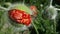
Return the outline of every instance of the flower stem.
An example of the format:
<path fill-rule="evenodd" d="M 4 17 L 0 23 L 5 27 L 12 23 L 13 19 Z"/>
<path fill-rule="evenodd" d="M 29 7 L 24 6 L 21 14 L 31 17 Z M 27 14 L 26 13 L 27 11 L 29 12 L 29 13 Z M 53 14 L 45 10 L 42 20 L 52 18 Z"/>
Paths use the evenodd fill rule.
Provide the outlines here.
<path fill-rule="evenodd" d="M 32 23 L 35 29 L 37 34 L 39 34 L 38 30 L 37 29 L 37 28 L 33 22 Z"/>
<path fill-rule="evenodd" d="M 51 0 L 50 3 L 50 5 L 52 5 L 52 1 L 54 0 Z"/>
<path fill-rule="evenodd" d="M 25 1 L 26 0 L 23 0 L 23 6 L 25 2 Z"/>
<path fill-rule="evenodd" d="M 54 18 L 54 26 L 53 24 L 54 28 L 54 34 L 56 34 L 56 20 Z"/>

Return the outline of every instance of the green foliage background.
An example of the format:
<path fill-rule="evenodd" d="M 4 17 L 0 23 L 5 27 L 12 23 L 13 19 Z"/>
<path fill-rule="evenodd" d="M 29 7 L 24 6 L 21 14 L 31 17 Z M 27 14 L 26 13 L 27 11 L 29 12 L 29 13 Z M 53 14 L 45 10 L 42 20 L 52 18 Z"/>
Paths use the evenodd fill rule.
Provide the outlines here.
<path fill-rule="evenodd" d="M 30 6 L 33 5 L 35 5 L 38 9 L 38 14 L 36 19 L 34 20 L 33 21 L 32 25 L 34 26 L 34 30 L 32 31 L 35 31 L 30 33 L 32 34 L 57 34 L 60 33 L 56 31 L 56 28 L 57 20 L 51 20 L 46 18 L 48 17 L 44 16 L 44 18 L 42 17 L 43 13 L 41 12 L 44 12 L 45 7 L 49 5 L 50 1 L 51 0 L 25 0 L 25 1 L 24 3 Z M 23 2 L 24 0 L 4 0 L 0 0 L 0 6 L 2 6 L 6 8 L 8 7 L 8 5 L 4 5 L 5 2 L 12 2 L 10 3 L 19 2 Z M 5 11 L 0 9 L 0 21 L 1 24 L 0 25 L 0 29 L 1 30 L 3 25 L 5 23 L 2 23 L 3 22 L 4 18 L 3 20 L 3 17 L 1 17 L 5 12 Z M 5 32 L 1 32 L 1 31 L 0 32 L 0 34 L 12 34 L 10 33 L 11 31 L 11 27 L 9 30 L 9 27 L 6 33 Z M 42 4 L 43 6 L 44 7 L 41 6 Z M 59 19 L 59 17 L 56 18 Z M 1 23 L 1 21 L 2 18 L 2 21 L 2 22 Z M 59 13 L 58 14 L 59 16 Z M 37 33 L 35 33 L 35 32 L 36 32 Z"/>

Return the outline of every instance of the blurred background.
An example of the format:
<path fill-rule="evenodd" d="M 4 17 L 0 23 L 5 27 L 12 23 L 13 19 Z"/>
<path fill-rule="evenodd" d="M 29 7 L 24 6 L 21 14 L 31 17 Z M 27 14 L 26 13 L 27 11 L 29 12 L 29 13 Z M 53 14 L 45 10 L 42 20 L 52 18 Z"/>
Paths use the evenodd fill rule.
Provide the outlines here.
<path fill-rule="evenodd" d="M 0 6 L 5 7 L 3 8 L 8 8 L 9 6 L 9 5 L 4 3 L 8 2 L 6 3 L 13 3 L 11 4 L 18 2 L 16 3 L 20 2 L 23 3 L 24 1 L 24 4 L 28 5 L 26 6 L 31 6 L 32 5 L 36 6 L 38 10 L 38 14 L 35 20 L 33 20 L 33 24 L 34 23 L 33 25 L 32 23 L 33 27 L 30 27 L 28 32 L 30 33 L 28 34 L 60 34 L 60 11 L 58 9 L 57 14 L 57 15 L 56 19 L 52 20 L 54 19 L 47 18 L 49 17 L 48 12 L 49 14 L 49 9 L 47 14 L 45 10 L 47 9 L 45 8 L 50 8 L 46 6 L 49 6 L 51 0 L 0 0 Z M 5 20 L 3 19 L 7 17 L 4 17 L 6 16 L 2 17 L 4 14 L 5 12 L 6 11 L 0 8 L 0 34 L 11 34 L 12 33 L 11 29 L 13 28 L 8 29 L 10 28 L 7 28 L 8 31 L 4 32 L 4 30 L 2 33 L 1 29 L 3 30 L 5 29 L 2 29 L 4 24 L 6 23 L 2 20 Z M 53 0 L 52 3 L 52 5 L 56 8 L 60 9 L 60 0 Z M 27 32 L 24 33 L 23 31 L 22 33 L 19 34 L 27 34 Z M 6 19 L 5 19 L 6 21 L 8 20 Z M 53 12 L 54 12 L 54 11 L 53 10 Z M 48 15 L 48 16 L 47 17 L 47 15 Z M 5 25 L 5 27 L 6 27 L 6 26 Z M 17 34 L 18 34 L 18 33 L 17 32 Z"/>

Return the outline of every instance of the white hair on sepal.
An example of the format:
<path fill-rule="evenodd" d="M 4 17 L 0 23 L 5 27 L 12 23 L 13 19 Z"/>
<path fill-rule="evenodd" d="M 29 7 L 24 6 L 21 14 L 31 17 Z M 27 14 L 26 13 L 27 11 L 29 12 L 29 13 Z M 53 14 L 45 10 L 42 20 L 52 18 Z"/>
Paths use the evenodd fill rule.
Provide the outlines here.
<path fill-rule="evenodd" d="M 7 8 L 5 8 L 1 6 L 0 5 L 0 9 L 5 10 L 7 10 Z"/>
<path fill-rule="evenodd" d="M 58 11 L 60 11 L 60 9 L 57 8 Z"/>
<path fill-rule="evenodd" d="M 53 14 L 51 19 L 55 19 L 57 15 L 57 10 L 59 10 L 60 12 L 60 9 L 56 8 L 53 6 L 52 5 L 53 0 L 51 0 L 50 4 L 50 8 L 53 9 Z"/>
<path fill-rule="evenodd" d="M 14 9 L 18 6 L 24 7 L 23 6 L 27 7 L 30 11 L 29 14 L 32 15 L 33 13 L 32 9 L 31 11 L 30 8 L 28 6 L 23 3 L 17 2 L 16 3 L 12 3 L 10 7 L 9 6 L 9 10 Z M 24 9 L 23 11 L 25 11 Z M 28 13 L 27 11 L 26 13 Z M 22 9 L 21 8 L 21 10 L 22 10 Z"/>
<path fill-rule="evenodd" d="M 31 23 L 29 26 L 24 25 L 20 27 L 14 27 L 13 25 L 14 31 L 14 32 L 21 31 L 29 30 L 30 26 L 31 28 Z"/>
<path fill-rule="evenodd" d="M 51 0 L 50 3 L 50 5 L 46 7 L 46 11 L 48 11 L 49 15 L 51 18 L 51 19 L 55 19 L 57 15 L 58 11 L 56 10 L 59 10 L 60 12 L 60 9 L 56 8 L 53 6 L 52 5 L 53 0 Z"/>
<path fill-rule="evenodd" d="M 7 3 L 3 3 L 9 5 L 9 7 L 7 8 L 6 8 L 2 6 L 0 6 L 0 9 L 7 11 L 10 10 L 10 5 L 11 7 L 12 5 L 12 4 L 8 2 L 5 2 Z"/>
<path fill-rule="evenodd" d="M 21 27 L 14 27 L 14 32 L 21 31 L 29 30 L 28 29 L 28 27 L 24 25 Z"/>

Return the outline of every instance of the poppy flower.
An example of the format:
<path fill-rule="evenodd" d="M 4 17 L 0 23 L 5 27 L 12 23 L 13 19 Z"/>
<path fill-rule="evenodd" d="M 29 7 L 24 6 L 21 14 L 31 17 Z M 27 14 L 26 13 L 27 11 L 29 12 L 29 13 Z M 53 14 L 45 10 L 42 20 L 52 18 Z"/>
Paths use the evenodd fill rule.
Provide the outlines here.
<path fill-rule="evenodd" d="M 37 14 L 37 10 L 36 6 L 30 6 L 30 8 L 33 12 L 33 16 L 36 16 Z"/>
<path fill-rule="evenodd" d="M 16 9 L 12 9 L 11 11 L 10 9 L 8 13 L 10 18 L 20 24 L 22 24 L 29 25 L 31 22 L 31 17 L 29 13 L 28 15 L 25 11 Z"/>

